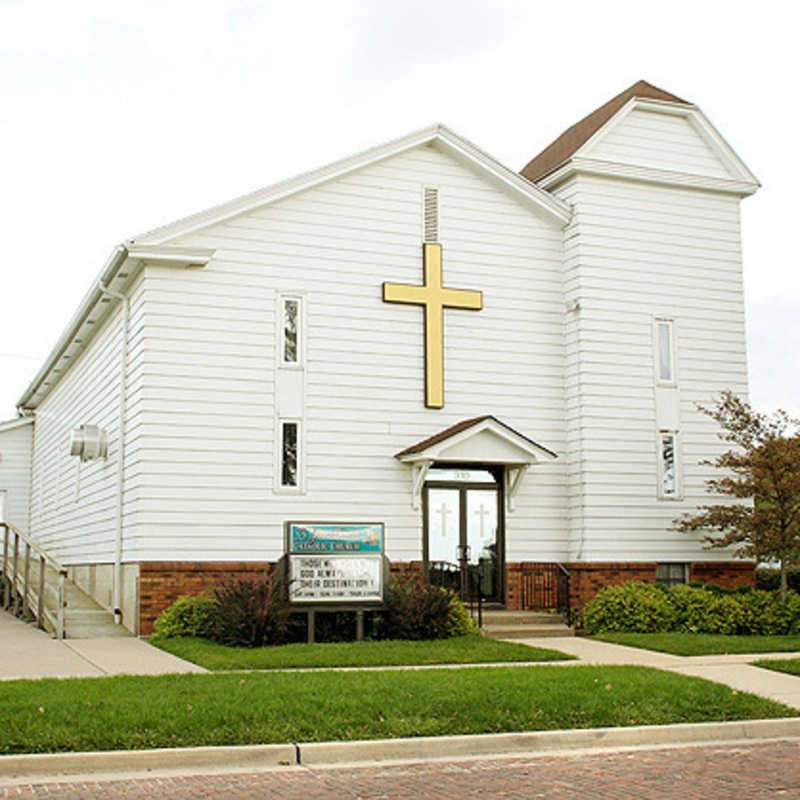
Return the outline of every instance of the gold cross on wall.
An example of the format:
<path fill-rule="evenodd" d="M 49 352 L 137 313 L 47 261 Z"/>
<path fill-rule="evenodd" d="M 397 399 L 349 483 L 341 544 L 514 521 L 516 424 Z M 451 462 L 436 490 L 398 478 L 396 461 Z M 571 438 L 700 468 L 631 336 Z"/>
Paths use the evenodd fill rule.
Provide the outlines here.
<path fill-rule="evenodd" d="M 383 283 L 383 298 L 385 302 L 422 305 L 424 312 L 425 364 L 425 405 L 429 408 L 442 408 L 444 404 L 444 347 L 443 308 L 482 310 L 482 291 L 444 288 L 442 284 L 442 244 L 425 243 L 423 248 L 424 286 L 388 283 Z"/>

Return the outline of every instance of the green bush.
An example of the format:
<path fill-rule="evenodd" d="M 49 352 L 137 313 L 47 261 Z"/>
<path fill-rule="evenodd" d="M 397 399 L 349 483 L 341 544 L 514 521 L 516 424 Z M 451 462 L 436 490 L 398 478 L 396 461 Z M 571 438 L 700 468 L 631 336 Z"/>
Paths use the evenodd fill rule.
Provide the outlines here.
<path fill-rule="evenodd" d="M 451 637 L 469 635 L 480 634 L 480 629 L 477 623 L 473 618 L 468 608 L 458 599 L 452 594 L 449 611 L 448 620 L 448 636 Z"/>
<path fill-rule="evenodd" d="M 778 591 L 780 587 L 780 570 L 776 568 L 766 567 L 762 567 L 755 570 L 756 588 L 769 591 Z M 788 588 L 800 593 L 800 566 L 792 566 L 787 569 L 787 582 Z"/>
<path fill-rule="evenodd" d="M 211 638 L 216 624 L 217 601 L 205 593 L 198 596 L 184 596 L 179 598 L 160 615 L 154 624 L 154 636 L 167 638 L 171 637 L 190 636 Z"/>
<path fill-rule="evenodd" d="M 386 601 L 376 620 L 377 638 L 388 639 L 421 640 L 439 639 L 476 632 L 478 628 L 469 619 L 469 613 L 452 592 L 431 584 L 426 584 L 410 578 L 392 580 L 388 590 Z"/>
<path fill-rule="evenodd" d="M 287 636 L 291 611 L 284 582 L 276 572 L 259 579 L 246 579 L 230 580 L 213 593 L 217 603 L 216 622 L 210 638 L 222 644 L 233 646 L 258 647 L 285 643 Z"/>
<path fill-rule="evenodd" d="M 621 585 L 607 587 L 601 590 L 596 596 L 584 609 L 584 624 L 586 632 L 590 634 L 611 631 L 654 632 L 674 629 L 677 619 L 676 611 L 669 595 L 669 591 L 660 585 L 635 581 L 631 581 Z"/>
<path fill-rule="evenodd" d="M 661 632 L 678 631 L 700 633 L 774 635 L 800 632 L 800 594 L 789 591 L 787 604 L 783 605 L 775 593 L 746 587 L 726 591 L 712 584 L 680 585 L 667 590 L 659 585 L 632 581 L 620 586 L 605 587 L 585 608 L 583 614 L 586 632 L 590 634 L 604 632 Z"/>
<path fill-rule="evenodd" d="M 676 615 L 676 622 L 673 630 L 697 633 L 713 633 L 736 634 L 738 630 L 738 621 L 741 614 L 741 607 L 737 598 L 731 594 L 719 593 L 707 588 L 678 585 L 669 590 L 670 600 L 674 606 Z"/>

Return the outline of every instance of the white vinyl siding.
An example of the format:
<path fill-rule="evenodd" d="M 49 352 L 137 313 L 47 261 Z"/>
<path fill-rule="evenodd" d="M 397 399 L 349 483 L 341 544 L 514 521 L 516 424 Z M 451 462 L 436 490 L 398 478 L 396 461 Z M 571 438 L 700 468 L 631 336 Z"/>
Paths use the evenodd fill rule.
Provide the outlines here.
<path fill-rule="evenodd" d="M 577 176 L 558 189 L 557 195 L 575 206 L 576 218 L 566 232 L 565 286 L 568 300 L 580 300 L 580 310 L 567 313 L 567 405 L 570 416 L 571 534 L 572 557 L 587 561 L 674 560 L 683 562 L 731 559 L 729 552 L 705 550 L 701 535 L 682 534 L 672 529 L 673 519 L 708 501 L 704 483 L 712 470 L 697 463 L 720 452 L 716 424 L 695 408 L 726 388 L 748 397 L 738 197 L 594 176 Z M 654 400 L 654 319 L 679 319 L 681 324 L 673 327 L 673 368 L 680 385 L 673 389 L 680 426 L 677 454 L 682 498 L 668 504 L 658 500 L 659 430 Z"/>
<path fill-rule="evenodd" d="M 140 556 L 146 560 L 274 560 L 283 554 L 283 521 L 300 517 L 331 520 L 375 519 L 387 522 L 387 556 L 396 561 L 421 559 L 421 516 L 411 505 L 410 469 L 393 458 L 396 452 L 456 422 L 488 412 L 560 454 L 565 448 L 563 308 L 560 229 L 435 148 L 420 147 L 171 243 L 215 248 L 216 256 L 206 269 L 180 272 L 148 266 L 145 279 L 149 373 L 163 363 L 164 375 L 149 374 L 144 480 L 148 483 L 137 518 L 148 541 Z M 445 310 L 446 407 L 442 412 L 424 408 L 423 318 L 420 309 L 381 302 L 382 282 L 421 283 L 421 187 L 437 186 L 448 201 L 439 218 L 445 285 L 484 290 L 484 307 L 480 313 Z M 507 522 L 507 560 L 549 560 L 566 556 L 564 532 L 565 462 L 537 466 L 528 473 Z M 286 397 L 281 366 L 274 358 L 277 299 L 288 290 L 305 301 L 306 352 L 301 415 L 278 410 Z M 301 419 L 301 494 L 277 491 L 279 419 Z"/>
<path fill-rule="evenodd" d="M 29 532 L 29 509 L 31 462 L 33 427 L 32 423 L 7 428 L 0 431 L 0 492 L 3 496 L 0 500 L 4 507 L 0 520 L 14 525 L 25 533 Z"/>
<path fill-rule="evenodd" d="M 113 311 L 58 384 L 36 410 L 30 527 L 32 536 L 54 557 L 67 564 L 109 563 L 114 561 L 115 519 L 117 490 L 116 461 L 119 450 L 119 398 L 121 313 L 118 301 L 113 301 Z M 141 464 L 146 398 L 144 386 L 145 382 L 143 281 L 140 277 L 128 293 L 130 304 L 126 446 L 126 476 L 123 529 L 124 535 L 123 559 L 135 561 L 135 529 L 142 477 Z M 80 459 L 69 455 L 70 432 L 82 424 L 95 424 L 108 434 L 108 458 L 80 464 Z"/>
<path fill-rule="evenodd" d="M 731 174 L 700 135 L 689 120 L 681 116 L 653 112 L 637 108 L 612 129 L 595 145 L 585 152 L 588 157 L 613 162 L 634 164 L 672 171 L 722 178 L 732 178 Z"/>

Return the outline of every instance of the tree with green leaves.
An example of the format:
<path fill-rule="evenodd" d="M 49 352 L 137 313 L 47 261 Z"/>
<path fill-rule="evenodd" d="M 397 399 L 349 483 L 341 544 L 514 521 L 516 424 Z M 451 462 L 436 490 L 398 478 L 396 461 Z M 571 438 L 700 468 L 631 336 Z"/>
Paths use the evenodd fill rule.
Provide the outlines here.
<path fill-rule="evenodd" d="M 700 464 L 714 466 L 722 472 L 719 476 L 706 481 L 707 492 L 734 498 L 739 501 L 700 506 L 697 512 L 675 520 L 675 528 L 683 532 L 706 531 L 705 540 L 711 548 L 732 547 L 738 556 L 764 561 L 778 561 L 780 569 L 781 600 L 785 603 L 787 592 L 787 567 L 800 561 L 800 420 L 780 410 L 770 414 L 759 412 L 730 391 L 725 391 L 711 408 L 698 406 L 699 410 L 718 422 L 722 430 L 718 435 L 730 448 L 712 460 L 704 460 Z"/>

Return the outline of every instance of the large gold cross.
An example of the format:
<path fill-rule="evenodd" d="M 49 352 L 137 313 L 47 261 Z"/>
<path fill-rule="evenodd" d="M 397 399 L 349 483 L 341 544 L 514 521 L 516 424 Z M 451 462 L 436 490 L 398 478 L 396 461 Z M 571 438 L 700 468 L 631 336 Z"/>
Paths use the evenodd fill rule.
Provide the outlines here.
<path fill-rule="evenodd" d="M 383 298 L 385 302 L 421 305 L 424 310 L 425 365 L 425 405 L 429 408 L 442 408 L 444 404 L 444 347 L 443 308 L 482 310 L 482 291 L 444 288 L 442 284 L 442 245 L 426 243 L 423 248 L 424 286 L 388 283 L 383 283 Z"/>

